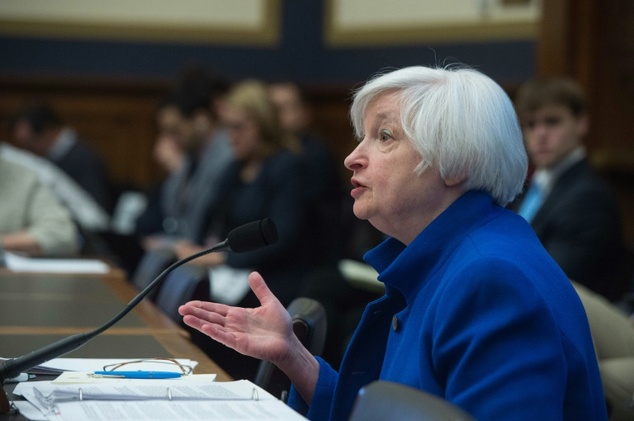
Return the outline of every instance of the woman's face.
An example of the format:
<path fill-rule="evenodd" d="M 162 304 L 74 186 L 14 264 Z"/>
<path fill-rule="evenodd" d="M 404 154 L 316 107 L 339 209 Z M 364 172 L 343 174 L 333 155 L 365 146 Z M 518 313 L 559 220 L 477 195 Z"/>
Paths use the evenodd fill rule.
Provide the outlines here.
<path fill-rule="evenodd" d="M 363 117 L 364 137 L 355 149 L 344 161 L 345 166 L 353 171 L 351 196 L 355 199 L 353 210 L 358 218 L 367 220 L 380 231 L 397 239 L 405 244 L 409 244 L 426 226 L 457 198 L 455 189 L 446 185 L 435 168 L 427 168 L 420 177 L 415 171 L 422 158 L 405 135 L 400 123 L 400 108 L 398 92 L 391 91 L 381 94 L 368 104 Z"/>
<path fill-rule="evenodd" d="M 260 136 L 257 124 L 242 110 L 232 105 L 226 105 L 222 111 L 222 121 L 228 133 L 235 158 L 239 160 L 248 160 L 257 157 L 260 146 Z"/>

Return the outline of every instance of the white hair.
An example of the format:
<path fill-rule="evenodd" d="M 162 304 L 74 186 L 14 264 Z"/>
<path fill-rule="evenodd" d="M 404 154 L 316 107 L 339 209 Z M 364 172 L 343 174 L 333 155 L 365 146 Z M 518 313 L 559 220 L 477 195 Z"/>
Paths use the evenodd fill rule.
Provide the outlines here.
<path fill-rule="evenodd" d="M 363 115 L 368 104 L 378 96 L 388 91 L 400 91 L 401 124 L 405 133 L 421 156 L 421 164 L 416 168 L 419 175 L 428 167 L 436 168 L 444 180 L 465 178 L 464 190 L 481 190 L 491 195 L 497 203 L 503 206 L 509 202 L 521 191 L 527 171 L 528 161 L 522 138 L 522 134 L 512 102 L 502 88 L 488 77 L 477 71 L 466 68 L 433 68 L 413 66 L 386 73 L 373 78 L 355 93 L 350 112 L 355 132 L 359 139 L 363 138 Z"/>

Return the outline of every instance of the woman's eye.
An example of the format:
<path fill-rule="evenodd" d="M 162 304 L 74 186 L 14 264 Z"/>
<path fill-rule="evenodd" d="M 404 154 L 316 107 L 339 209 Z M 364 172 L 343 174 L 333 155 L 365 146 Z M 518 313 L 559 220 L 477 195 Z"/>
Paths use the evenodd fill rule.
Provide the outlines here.
<path fill-rule="evenodd" d="M 379 133 L 379 140 L 382 141 L 386 141 L 392 139 L 392 135 L 391 135 L 390 131 L 386 130 L 381 130 Z"/>

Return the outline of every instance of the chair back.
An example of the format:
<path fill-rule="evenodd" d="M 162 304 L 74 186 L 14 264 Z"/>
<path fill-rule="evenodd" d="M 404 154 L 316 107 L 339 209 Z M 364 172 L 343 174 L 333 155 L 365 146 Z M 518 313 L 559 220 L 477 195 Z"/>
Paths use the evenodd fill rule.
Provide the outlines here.
<path fill-rule="evenodd" d="M 611 421 L 634 419 L 634 409 L 632 405 L 634 393 L 634 330 L 627 313 L 603 296 L 589 289 L 583 285 L 571 280 L 572 284 L 580 298 L 585 309 L 600 371 L 604 394 L 608 407 Z"/>
<path fill-rule="evenodd" d="M 179 306 L 190 300 L 209 300 L 210 294 L 210 285 L 208 275 L 207 268 L 200 266 L 186 264 L 175 269 L 164 279 L 159 289 L 155 299 L 155 303 L 165 314 L 178 323 L 182 323 L 182 317 L 178 312 Z"/>
<path fill-rule="evenodd" d="M 295 334 L 303 345 L 314 355 L 319 355 L 323 350 L 325 343 L 327 328 L 327 321 L 325 309 L 319 302 L 313 299 L 304 297 L 299 297 L 292 301 L 287 308 L 292 320 L 293 328 Z M 262 361 L 259 365 L 255 380 L 256 384 L 282 400 L 286 402 L 291 383 L 287 376 L 273 364 L 268 361 Z"/>
<path fill-rule="evenodd" d="M 349 421 L 382 421 L 396 418 L 400 421 L 417 421 L 421 420 L 432 421 L 474 421 L 474 418 L 464 411 L 442 398 L 402 384 L 385 381 L 375 381 L 364 387 L 358 393 Z"/>

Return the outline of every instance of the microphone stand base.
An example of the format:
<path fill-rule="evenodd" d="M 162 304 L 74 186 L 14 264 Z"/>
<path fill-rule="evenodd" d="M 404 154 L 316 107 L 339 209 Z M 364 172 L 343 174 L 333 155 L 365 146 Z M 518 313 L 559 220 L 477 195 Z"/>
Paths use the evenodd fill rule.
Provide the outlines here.
<path fill-rule="evenodd" d="M 2 382 L 2 388 L 0 391 L 0 415 L 14 415 L 19 413 L 19 409 L 11 402 L 9 400 L 6 392 L 4 388 L 4 382 Z"/>

